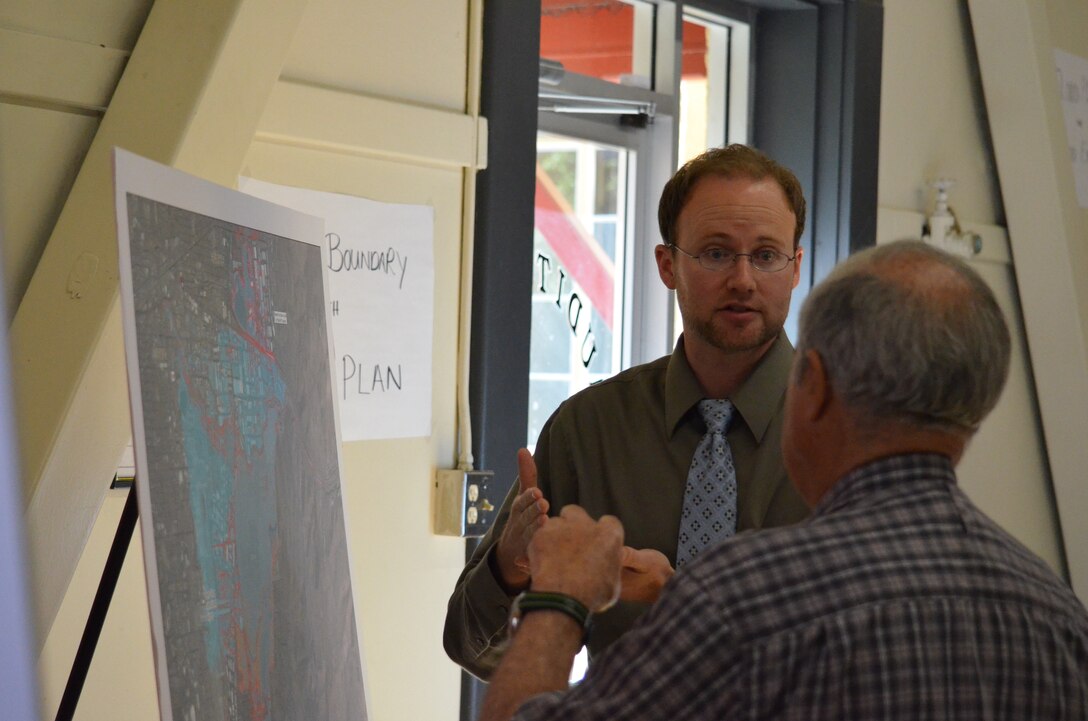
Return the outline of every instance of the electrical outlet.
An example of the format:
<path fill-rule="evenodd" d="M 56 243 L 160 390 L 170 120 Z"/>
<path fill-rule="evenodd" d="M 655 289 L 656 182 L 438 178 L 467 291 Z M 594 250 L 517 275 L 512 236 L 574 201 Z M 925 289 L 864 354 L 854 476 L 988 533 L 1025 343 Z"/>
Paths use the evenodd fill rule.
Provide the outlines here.
<path fill-rule="evenodd" d="M 479 537 L 484 535 L 491 526 L 502 500 L 493 496 L 493 472 L 437 469 L 435 482 L 434 529 L 436 534 L 463 537 Z"/>

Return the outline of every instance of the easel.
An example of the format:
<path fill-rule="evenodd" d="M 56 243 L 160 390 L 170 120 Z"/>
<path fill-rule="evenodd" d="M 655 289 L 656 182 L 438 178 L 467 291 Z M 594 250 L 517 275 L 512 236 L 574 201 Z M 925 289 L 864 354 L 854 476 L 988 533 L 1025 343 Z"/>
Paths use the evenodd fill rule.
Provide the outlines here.
<path fill-rule="evenodd" d="M 129 481 L 129 492 L 88 618 L 56 716 L 56 721 L 71 721 L 74 715 L 119 577 L 138 517 L 135 482 Z M 122 482 L 115 478 L 113 488 L 123 487 Z"/>

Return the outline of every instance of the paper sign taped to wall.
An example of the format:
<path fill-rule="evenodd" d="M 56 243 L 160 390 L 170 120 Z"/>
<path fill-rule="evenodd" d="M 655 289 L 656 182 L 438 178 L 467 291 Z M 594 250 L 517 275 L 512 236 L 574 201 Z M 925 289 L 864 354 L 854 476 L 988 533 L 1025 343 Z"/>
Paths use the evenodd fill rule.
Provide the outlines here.
<path fill-rule="evenodd" d="M 249 178 L 240 178 L 239 190 L 325 220 L 325 241 L 328 247 L 328 267 L 335 364 L 333 372 L 339 399 L 342 439 L 348 441 L 430 436 L 434 279 L 434 209 L 427 206 L 382 203 L 357 197 L 273 184 Z"/>
<path fill-rule="evenodd" d="M 1055 63 L 1066 128 L 1069 154 L 1072 164 L 1079 207 L 1088 208 L 1088 60 L 1059 50 L 1054 50 Z"/>

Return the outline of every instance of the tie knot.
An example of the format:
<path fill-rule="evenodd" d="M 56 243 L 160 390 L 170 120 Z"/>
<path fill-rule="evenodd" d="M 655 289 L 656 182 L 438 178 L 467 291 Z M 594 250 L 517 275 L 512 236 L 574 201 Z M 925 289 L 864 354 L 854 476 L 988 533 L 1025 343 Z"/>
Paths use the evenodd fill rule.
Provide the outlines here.
<path fill-rule="evenodd" d="M 710 432 L 725 434 L 734 412 L 734 407 L 730 400 L 722 399 L 704 399 L 698 403 L 699 411 Z"/>

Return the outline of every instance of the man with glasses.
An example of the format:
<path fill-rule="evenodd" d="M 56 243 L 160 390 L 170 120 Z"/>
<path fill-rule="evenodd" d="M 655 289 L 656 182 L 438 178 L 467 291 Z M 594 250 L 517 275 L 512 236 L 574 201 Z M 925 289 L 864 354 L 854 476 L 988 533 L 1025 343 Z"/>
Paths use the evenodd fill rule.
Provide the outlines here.
<path fill-rule="evenodd" d="M 546 523 L 548 511 L 578 503 L 593 517 L 618 516 L 627 532 L 621 602 L 598 617 L 587 647 L 594 656 L 627 630 L 655 599 L 675 568 L 690 561 L 704 549 L 740 531 L 792 524 L 807 516 L 807 509 L 786 475 L 780 453 L 783 401 L 793 350 L 783 331 L 793 289 L 798 283 L 803 252 L 799 245 L 805 219 L 805 201 L 797 177 L 763 153 L 740 144 L 711 150 L 685 164 L 666 185 L 659 204 L 659 224 L 664 243 L 654 249 L 660 278 L 677 295 L 684 331 L 672 355 L 630 369 L 574 395 L 558 408 L 540 433 L 534 459 L 524 450 L 519 455 L 520 479 L 458 581 L 449 605 L 443 642 L 450 657 L 475 675 L 486 679 L 503 653 L 512 601 L 531 584 L 525 549 L 536 530 Z"/>

